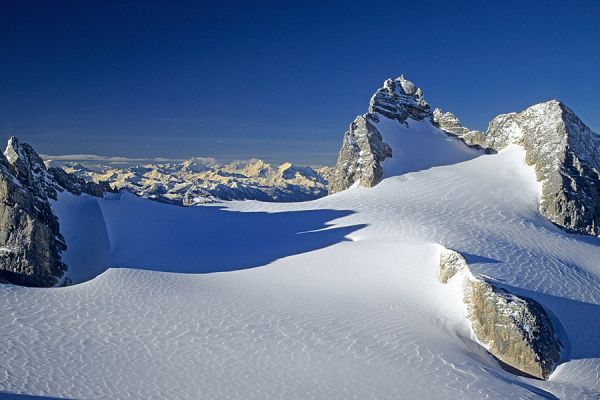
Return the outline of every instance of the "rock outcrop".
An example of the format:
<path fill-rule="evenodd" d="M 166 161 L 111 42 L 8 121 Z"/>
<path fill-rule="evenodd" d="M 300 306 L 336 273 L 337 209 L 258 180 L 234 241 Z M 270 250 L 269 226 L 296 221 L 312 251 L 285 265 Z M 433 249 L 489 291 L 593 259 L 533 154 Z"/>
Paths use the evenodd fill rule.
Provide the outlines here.
<path fill-rule="evenodd" d="M 423 96 L 423 91 L 402 76 L 395 79 L 387 79 L 384 83 L 383 87 L 377 90 L 370 100 L 369 113 L 378 114 L 390 119 L 396 120 L 403 124 L 409 118 L 416 120 L 422 120 L 431 116 L 430 106 L 428 105 Z"/>
<path fill-rule="evenodd" d="M 476 337 L 498 360 L 524 374 L 541 379 L 548 379 L 559 360 L 562 346 L 551 321 L 543 307 L 537 302 L 530 298 L 517 296 L 481 277 L 475 277 L 469 270 L 467 262 L 459 252 L 443 248 L 440 255 L 439 272 L 440 280 L 445 283 L 452 279 L 460 279 L 463 292 L 463 300 L 467 307 L 467 316 Z"/>
<path fill-rule="evenodd" d="M 469 146 L 490 151 L 484 144 L 485 140 L 485 136 L 481 131 L 475 130 L 471 130 L 462 126 L 458 118 L 452 112 L 444 112 L 437 108 L 432 112 L 432 120 L 439 128 L 448 133 L 459 138 Z"/>
<path fill-rule="evenodd" d="M 344 136 L 344 140 L 329 186 L 329 194 L 335 193 L 346 189 L 357 183 L 364 187 L 372 187 L 378 183 L 383 173 L 383 169 L 380 163 L 387 158 L 392 156 L 392 151 L 389 145 L 384 143 L 381 135 L 371 122 L 379 118 L 374 114 L 365 114 L 355 119 Z"/>
<path fill-rule="evenodd" d="M 329 195 L 346 189 L 356 184 L 365 187 L 375 186 L 380 180 L 383 173 L 381 162 L 392 156 L 392 150 L 388 144 L 384 142 L 380 133 L 374 124 L 378 123 L 380 118 L 386 118 L 398 121 L 400 123 L 406 123 L 407 119 L 420 120 L 431 118 L 430 108 L 423 96 L 423 91 L 402 76 L 395 79 L 387 79 L 382 88 L 378 89 L 371 99 L 368 113 L 356 117 L 345 134 L 343 143 L 329 183 Z"/>
<path fill-rule="evenodd" d="M 9 141 L 4 154 L 0 154 L 0 278 L 13 283 L 28 286 L 53 286 L 59 283 L 59 279 L 67 268 L 61 259 L 61 254 L 66 248 L 65 240 L 60 232 L 59 222 L 52 210 L 50 201 L 57 199 L 57 193 L 77 187 L 77 195 L 83 192 L 98 196 L 103 195 L 103 188 L 99 185 L 82 182 L 74 177 L 48 170 L 39 155 L 26 143 L 21 144 L 14 136 Z"/>
<path fill-rule="evenodd" d="M 500 151 L 512 143 L 522 146 L 526 152 L 526 163 L 535 168 L 537 178 L 542 184 L 540 207 L 540 213 L 557 225 L 571 232 L 595 235 L 600 234 L 598 228 L 600 224 L 600 135 L 592 131 L 564 104 L 556 100 L 552 100 L 529 107 L 520 113 L 503 114 L 494 118 L 490 123 L 485 133 L 469 130 L 461 126 L 454 115 L 435 110 L 433 116 L 436 123 L 445 131 L 461 139 L 469 145 L 481 147 L 489 151 Z"/>

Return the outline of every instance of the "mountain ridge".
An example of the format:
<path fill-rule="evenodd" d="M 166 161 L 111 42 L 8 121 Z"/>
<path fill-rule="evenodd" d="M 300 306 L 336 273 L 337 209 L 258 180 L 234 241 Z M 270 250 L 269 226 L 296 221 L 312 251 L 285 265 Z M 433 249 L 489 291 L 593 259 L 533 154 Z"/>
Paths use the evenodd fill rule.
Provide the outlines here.
<path fill-rule="evenodd" d="M 377 127 L 381 118 L 395 121 L 407 127 L 414 121 L 425 121 L 468 146 L 486 153 L 500 152 L 512 143 L 526 148 L 526 163 L 535 168 L 538 181 L 542 183 L 542 197 L 540 203 L 540 212 L 552 222 L 570 232 L 592 235 L 600 235 L 600 156 L 597 150 L 600 146 L 600 136 L 587 127 L 571 109 L 556 99 L 533 105 L 518 113 L 500 114 L 491 120 L 485 133 L 464 127 L 453 113 L 436 108 L 432 111 L 421 90 L 402 75 L 395 79 L 387 79 L 371 98 L 368 113 L 358 117 L 345 134 L 343 142 L 329 187 L 330 194 L 358 185 L 368 187 L 376 186 L 384 174 L 382 164 L 399 152 L 382 139 Z M 430 150 L 423 147 L 422 152 Z M 397 159 L 396 164 L 402 161 Z"/>
<path fill-rule="evenodd" d="M 57 161 L 50 159 L 47 163 L 58 167 L 85 180 L 94 182 L 107 181 L 114 190 L 126 190 L 143 197 L 178 205 L 190 206 L 219 201 L 240 200 L 283 201 L 303 201 L 312 200 L 326 195 L 326 190 L 330 168 L 326 167 L 316 168 L 297 166 L 288 162 L 275 166 L 262 160 L 254 159 L 221 164 L 212 159 L 191 159 L 182 161 L 149 163 L 120 167 L 110 163 L 81 161 L 77 162 Z"/>

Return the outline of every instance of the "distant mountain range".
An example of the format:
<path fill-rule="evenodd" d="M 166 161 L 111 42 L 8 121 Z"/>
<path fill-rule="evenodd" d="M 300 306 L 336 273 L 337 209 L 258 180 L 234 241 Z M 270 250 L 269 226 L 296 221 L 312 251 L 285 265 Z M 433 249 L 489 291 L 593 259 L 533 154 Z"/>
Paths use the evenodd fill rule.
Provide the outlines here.
<path fill-rule="evenodd" d="M 286 163 L 276 166 L 257 159 L 220 164 L 213 158 L 195 158 L 183 161 L 158 159 L 154 160 L 133 160 L 115 157 L 81 156 L 79 160 L 74 156 L 44 156 L 47 166 L 60 167 L 66 171 L 90 182 L 107 181 L 114 190 L 127 190 L 140 196 L 168 203 L 190 206 L 224 200 L 257 200 L 271 202 L 287 202 L 312 200 L 326 195 L 331 168 L 327 167 L 314 168 Z"/>

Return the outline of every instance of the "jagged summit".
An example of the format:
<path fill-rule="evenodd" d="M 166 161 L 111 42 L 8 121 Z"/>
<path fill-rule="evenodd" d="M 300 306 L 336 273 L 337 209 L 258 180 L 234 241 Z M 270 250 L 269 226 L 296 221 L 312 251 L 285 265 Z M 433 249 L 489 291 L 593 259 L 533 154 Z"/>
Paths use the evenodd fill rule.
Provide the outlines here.
<path fill-rule="evenodd" d="M 366 187 L 375 186 L 383 176 L 382 162 L 394 157 L 394 151 L 400 151 L 384 141 L 381 133 L 377 127 L 385 120 L 392 120 L 408 126 L 410 121 L 423 121 L 429 125 L 432 120 L 432 113 L 429 105 L 424 98 L 423 91 L 401 74 L 398 78 L 385 80 L 382 88 L 378 89 L 372 97 L 369 106 L 369 112 L 363 115 L 357 116 L 344 135 L 344 140 L 329 186 L 329 193 L 335 193 L 346 189 L 356 184 Z"/>
<path fill-rule="evenodd" d="M 0 157 L 0 227 L 0 278 L 19 284 L 33 286 L 51 286 L 57 284 L 68 266 L 61 260 L 61 253 L 67 248 L 59 227 L 59 222 L 51 207 L 51 201 L 58 199 L 58 192 L 68 191 L 77 194 L 85 193 L 101 197 L 108 188 L 104 185 L 86 182 L 60 169 L 52 168 L 47 169 L 42 159 L 28 143 L 20 143 L 16 137 L 10 137 L 5 152 Z"/>
<path fill-rule="evenodd" d="M 402 123 L 408 118 L 420 120 L 431 116 L 430 108 L 424 98 L 423 91 L 401 74 L 399 78 L 385 80 L 383 87 L 377 90 L 370 100 L 369 112 L 379 114 L 391 119 L 396 119 Z"/>

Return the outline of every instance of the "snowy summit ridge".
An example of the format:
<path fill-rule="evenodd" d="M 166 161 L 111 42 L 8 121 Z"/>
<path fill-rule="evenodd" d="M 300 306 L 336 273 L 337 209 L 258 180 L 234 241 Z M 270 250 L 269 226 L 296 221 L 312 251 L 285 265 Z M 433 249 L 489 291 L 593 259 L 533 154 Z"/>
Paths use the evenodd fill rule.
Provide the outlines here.
<path fill-rule="evenodd" d="M 406 141 L 400 141 L 403 148 L 392 146 L 391 142 L 399 140 L 396 136 L 382 138 L 380 130 L 391 121 L 396 121 L 407 127 L 428 127 L 423 134 L 430 135 L 437 130 L 457 138 L 469 147 L 487 152 L 498 152 L 513 144 L 523 147 L 526 152 L 526 163 L 535 167 L 537 179 L 543 185 L 539 211 L 551 221 L 569 231 L 593 235 L 599 234 L 600 214 L 600 135 L 590 130 L 571 109 L 556 99 L 532 106 L 521 112 L 499 115 L 490 122 L 486 133 L 463 127 L 456 115 L 436 108 L 432 113 L 423 95 L 423 91 L 401 75 L 398 79 L 386 79 L 382 88 L 377 90 L 370 101 L 369 113 L 357 117 L 346 134 L 329 186 L 329 193 L 335 193 L 357 184 L 366 187 L 373 187 L 384 177 L 435 166 L 420 164 L 413 152 L 425 154 L 432 151 L 431 144 L 438 147 L 439 141 L 430 143 L 428 138 L 410 139 L 415 146 L 409 150 Z M 411 135 L 415 133 L 415 129 L 406 129 L 404 134 Z M 440 156 L 445 157 L 447 152 L 440 146 Z M 384 172 L 384 162 L 393 167 Z"/>
<path fill-rule="evenodd" d="M 434 121 L 445 131 L 458 137 L 466 143 L 492 151 L 500 151 L 512 144 L 522 146 L 526 152 L 526 163 L 535 167 L 537 179 L 542 185 L 540 212 L 554 223 L 572 232 L 597 235 L 600 222 L 600 136 L 585 125 L 573 111 L 563 103 L 557 100 L 551 100 L 530 107 L 521 112 L 497 115 L 490 123 L 485 133 L 464 128 L 453 114 L 434 110 Z"/>
<path fill-rule="evenodd" d="M 370 100 L 369 112 L 363 115 L 357 116 L 345 134 L 343 144 L 329 184 L 329 193 L 335 193 L 348 188 L 356 183 L 366 187 L 372 187 L 379 182 L 383 174 L 382 162 L 387 159 L 393 157 L 393 149 L 384 141 L 376 127 L 381 117 L 404 123 L 409 119 L 418 120 L 423 120 L 431 117 L 430 107 L 424 99 L 423 91 L 402 76 L 395 79 L 387 79 L 384 83 L 383 87 L 377 90 Z"/>

